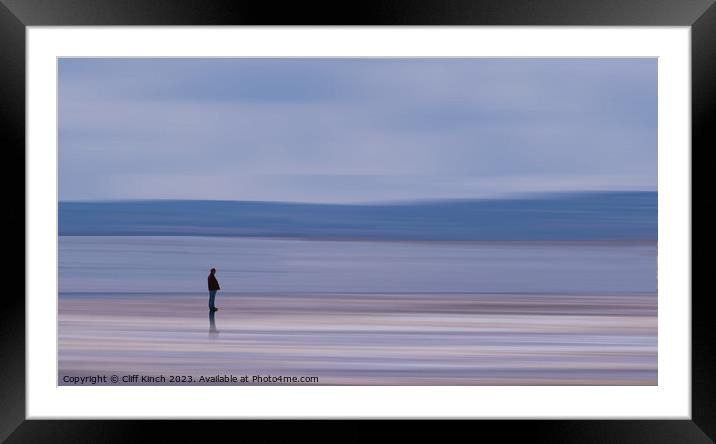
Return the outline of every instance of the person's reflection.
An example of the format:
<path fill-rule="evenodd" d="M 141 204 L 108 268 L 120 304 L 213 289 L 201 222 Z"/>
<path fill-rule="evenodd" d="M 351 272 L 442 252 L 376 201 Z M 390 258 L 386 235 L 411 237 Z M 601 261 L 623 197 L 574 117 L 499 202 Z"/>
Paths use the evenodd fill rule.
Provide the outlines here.
<path fill-rule="evenodd" d="M 209 337 L 216 336 L 219 332 L 216 327 L 215 315 L 216 311 L 210 310 L 209 313 Z"/>

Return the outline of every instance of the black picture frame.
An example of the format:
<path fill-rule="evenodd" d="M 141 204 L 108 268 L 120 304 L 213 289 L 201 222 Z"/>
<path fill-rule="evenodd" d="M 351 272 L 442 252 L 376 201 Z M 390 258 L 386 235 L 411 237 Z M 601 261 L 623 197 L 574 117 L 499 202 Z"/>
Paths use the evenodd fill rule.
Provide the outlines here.
<path fill-rule="evenodd" d="M 706 151 L 714 131 L 711 125 L 716 103 L 716 9 L 713 0 L 545 0 L 538 2 L 527 0 L 482 1 L 396 0 L 381 2 L 289 2 L 279 5 L 272 2 L 173 0 L 0 0 L 0 134 L 8 173 L 25 165 L 25 34 L 27 26 L 304 25 L 442 25 L 621 26 L 691 26 L 692 100 L 692 151 Z M 714 342 L 715 336 L 707 294 L 694 294 L 692 298 L 692 420 L 614 420 L 440 421 L 380 421 L 381 431 L 373 430 L 373 421 L 330 421 L 317 428 L 306 421 L 284 421 L 284 428 L 261 421 L 233 421 L 67 420 L 25 420 L 25 303 L 8 290 L 0 300 L 0 441 L 11 443 L 38 442 L 170 442 L 226 436 L 242 439 L 255 432 L 262 442 L 301 438 L 347 442 L 381 439 L 403 442 L 415 438 L 449 440 L 497 436 L 501 441 L 524 440 L 531 442 L 608 442 L 703 443 L 716 440 L 716 397 L 714 393 Z M 6 190 L 16 190 L 19 179 L 5 174 Z M 17 282 L 16 271 L 6 266 L 8 281 Z M 9 217 L 25 235 L 25 216 L 21 229 L 19 217 Z"/>

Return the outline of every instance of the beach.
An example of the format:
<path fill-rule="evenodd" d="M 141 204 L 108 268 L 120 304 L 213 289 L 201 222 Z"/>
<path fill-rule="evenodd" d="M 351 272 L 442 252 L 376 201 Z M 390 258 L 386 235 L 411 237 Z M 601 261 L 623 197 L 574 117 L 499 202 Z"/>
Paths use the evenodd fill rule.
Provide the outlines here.
<path fill-rule="evenodd" d="M 220 293 L 216 303 L 220 309 L 211 320 L 204 295 L 139 294 L 61 295 L 59 317 L 59 385 L 71 385 L 65 376 L 118 375 L 166 376 L 163 385 L 212 385 L 199 379 L 220 375 L 247 376 L 251 384 L 255 376 L 313 377 L 318 381 L 301 384 L 324 385 L 651 385 L 657 384 L 656 295 L 568 295 L 446 294 L 396 295 L 384 294 L 262 295 Z M 193 378 L 169 382 L 170 375 Z M 126 384 L 139 383 L 128 377 Z"/>
<path fill-rule="evenodd" d="M 258 385 L 657 385 L 656 243 L 444 243 L 312 241 L 214 238 L 153 237 L 60 237 L 60 293 L 58 299 L 58 385 Z M 215 265 L 222 288 L 216 299 L 218 311 L 212 316 L 207 307 L 206 274 Z"/>

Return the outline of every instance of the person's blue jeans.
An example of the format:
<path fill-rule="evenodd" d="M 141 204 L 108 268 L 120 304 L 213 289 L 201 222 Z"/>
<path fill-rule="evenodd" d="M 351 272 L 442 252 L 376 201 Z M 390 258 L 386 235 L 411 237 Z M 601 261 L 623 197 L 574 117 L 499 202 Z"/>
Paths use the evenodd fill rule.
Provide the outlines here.
<path fill-rule="evenodd" d="M 211 309 L 215 308 L 215 298 L 217 291 L 215 290 L 213 291 L 209 291 L 209 308 Z"/>

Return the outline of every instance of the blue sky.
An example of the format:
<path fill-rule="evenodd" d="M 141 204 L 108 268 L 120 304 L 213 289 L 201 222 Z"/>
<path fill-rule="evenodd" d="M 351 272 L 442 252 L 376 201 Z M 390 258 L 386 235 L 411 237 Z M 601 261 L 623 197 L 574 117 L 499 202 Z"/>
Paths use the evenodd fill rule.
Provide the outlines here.
<path fill-rule="evenodd" d="M 156 198 L 296 201 L 309 202 L 372 202 L 390 200 L 497 197 L 518 193 L 593 190 L 657 190 L 657 59 L 108 59 L 59 59 L 59 200 L 151 199 Z"/>

